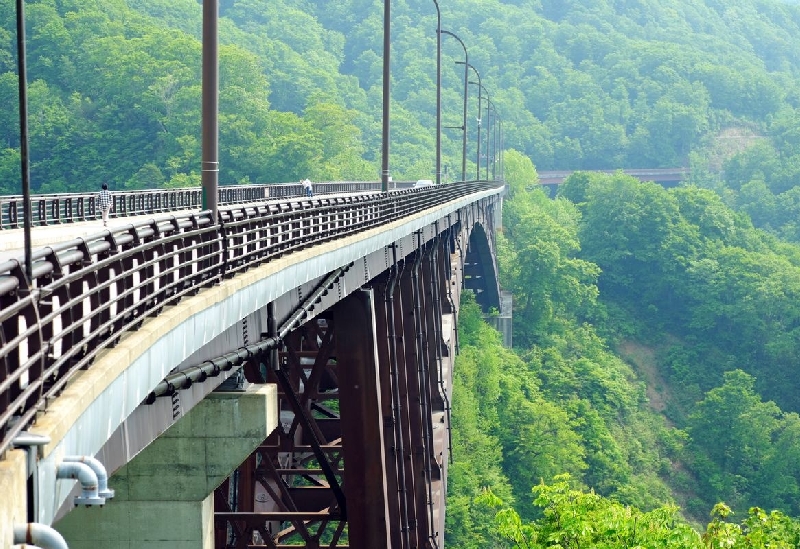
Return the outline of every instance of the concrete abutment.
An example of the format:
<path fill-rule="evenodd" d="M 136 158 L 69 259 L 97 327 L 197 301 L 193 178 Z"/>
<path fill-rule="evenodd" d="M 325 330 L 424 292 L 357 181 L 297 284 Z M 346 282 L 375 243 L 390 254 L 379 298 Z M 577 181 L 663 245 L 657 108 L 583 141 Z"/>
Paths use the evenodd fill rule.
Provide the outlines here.
<path fill-rule="evenodd" d="M 214 547 L 214 491 L 277 426 L 277 391 L 275 385 L 252 385 L 244 392 L 213 392 L 110 478 L 109 484 L 117 493 L 103 508 L 76 508 L 54 526 L 68 542 L 70 549 L 105 547 L 128 549 L 147 547 L 151 549 L 193 549 Z"/>

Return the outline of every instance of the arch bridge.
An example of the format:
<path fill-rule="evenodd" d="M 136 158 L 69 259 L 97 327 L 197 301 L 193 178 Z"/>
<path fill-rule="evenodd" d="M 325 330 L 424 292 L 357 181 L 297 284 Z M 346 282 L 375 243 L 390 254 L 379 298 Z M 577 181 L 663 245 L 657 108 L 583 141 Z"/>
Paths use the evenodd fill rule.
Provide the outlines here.
<path fill-rule="evenodd" d="M 493 233 L 500 217 L 502 184 L 468 182 L 430 188 L 377 192 L 335 192 L 313 198 L 283 197 L 223 206 L 215 220 L 205 212 L 176 213 L 39 249 L 32 256 L 33 276 L 29 280 L 19 259 L 0 264 L 0 488 L 0 546 L 7 547 L 52 536 L 73 547 L 332 547 L 375 548 L 443 547 L 450 424 L 451 372 L 458 345 L 456 326 L 462 288 L 472 289 L 483 308 L 499 307 Z"/>

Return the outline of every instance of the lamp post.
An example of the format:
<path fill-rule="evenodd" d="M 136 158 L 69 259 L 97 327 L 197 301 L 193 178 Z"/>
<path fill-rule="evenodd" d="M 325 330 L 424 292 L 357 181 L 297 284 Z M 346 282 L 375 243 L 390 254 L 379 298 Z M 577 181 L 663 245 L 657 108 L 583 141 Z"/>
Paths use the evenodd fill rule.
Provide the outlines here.
<path fill-rule="evenodd" d="M 480 182 L 481 174 L 481 116 L 483 113 L 483 109 L 481 102 L 484 92 L 487 103 L 486 109 L 487 113 L 486 117 L 488 122 L 489 115 L 488 114 L 489 108 L 488 104 L 489 98 L 489 94 L 481 82 L 481 78 L 476 68 L 471 65 L 470 66 L 478 77 L 478 81 L 476 82 L 471 81 L 468 83 L 478 86 L 478 147 L 476 155 L 477 165 L 478 163 L 477 174 L 477 178 Z M 488 154 L 489 142 L 489 128 L 487 123 L 486 132 L 486 144 L 487 152 Z M 486 177 L 488 180 L 489 176 L 487 173 Z"/>
<path fill-rule="evenodd" d="M 437 13 L 437 25 L 436 82 L 436 179 L 436 185 L 441 185 L 441 36 L 442 32 L 441 27 L 441 15 L 439 5 L 437 0 L 433 0 Z"/>
<path fill-rule="evenodd" d="M 383 41 L 383 77 L 382 130 L 382 159 L 381 182 L 381 188 L 383 192 L 388 192 L 389 168 L 389 125 L 390 101 L 390 0 L 384 0 L 384 18 Z"/>
<path fill-rule="evenodd" d="M 504 182 L 504 137 L 502 119 L 500 119 L 499 135 L 500 139 L 500 177 Z"/>
<path fill-rule="evenodd" d="M 211 210 L 213 223 L 217 223 L 218 203 L 218 179 L 219 173 L 218 150 L 218 109 L 219 87 L 218 48 L 218 12 L 219 0 L 205 0 L 203 4 L 202 76 L 202 159 L 201 163 L 202 205 L 203 209 Z"/>
<path fill-rule="evenodd" d="M 499 122 L 500 118 L 497 112 L 496 107 L 494 111 L 493 138 L 492 175 L 493 180 L 497 180 L 496 179 L 498 156 L 498 150 L 499 138 L 498 140 Z"/>
<path fill-rule="evenodd" d="M 480 157 L 481 135 L 481 125 L 482 103 L 481 105 L 483 87 L 481 82 L 481 78 L 479 73 L 475 67 L 468 63 L 465 63 L 467 67 L 473 70 L 477 77 L 478 82 L 468 81 L 468 83 L 478 86 L 478 106 L 477 129 L 477 150 L 476 157 L 477 169 L 476 180 L 480 180 Z"/>
<path fill-rule="evenodd" d="M 490 163 L 493 155 L 492 144 L 492 139 L 494 131 L 494 111 L 492 103 L 487 98 L 486 119 L 486 167 L 486 180 L 489 181 Z"/>
<path fill-rule="evenodd" d="M 503 120 L 495 109 L 494 113 L 495 115 L 495 125 L 494 148 L 494 163 L 492 166 L 492 176 L 496 181 L 498 172 L 499 172 L 501 180 L 503 177 Z"/>
<path fill-rule="evenodd" d="M 496 131 L 497 111 L 492 101 L 488 97 L 488 91 L 487 93 L 487 110 L 486 114 L 487 124 L 487 137 L 486 152 L 487 156 L 486 165 L 486 177 L 489 181 L 489 164 L 491 159 L 492 165 L 494 162 L 494 157 L 496 154 L 496 147 L 497 143 L 496 138 Z M 491 124 L 491 133 L 490 130 L 490 122 Z"/>
<path fill-rule="evenodd" d="M 464 81 L 463 102 L 462 135 L 462 163 L 461 180 L 462 182 L 466 180 L 466 158 L 467 136 L 467 108 L 468 86 L 468 70 L 469 60 L 467 50 L 462 40 L 455 34 L 446 30 L 440 32 L 451 36 L 457 40 L 463 48 L 465 57 L 464 63 Z"/>
<path fill-rule="evenodd" d="M 21 177 L 23 197 L 25 269 L 29 284 L 32 284 L 32 261 L 31 220 L 32 213 L 31 204 L 29 159 L 28 148 L 28 125 L 26 61 L 25 34 L 24 0 L 16 0 L 17 30 L 18 79 L 19 93 L 20 146 L 21 172 Z"/>

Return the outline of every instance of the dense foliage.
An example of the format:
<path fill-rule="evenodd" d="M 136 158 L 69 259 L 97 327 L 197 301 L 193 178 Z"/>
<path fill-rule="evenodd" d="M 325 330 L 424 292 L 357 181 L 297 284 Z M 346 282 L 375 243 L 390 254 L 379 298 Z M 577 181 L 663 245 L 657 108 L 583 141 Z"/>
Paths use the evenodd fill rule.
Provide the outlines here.
<path fill-rule="evenodd" d="M 800 7 L 775 0 L 750 0 L 732 3 L 713 0 L 532 0 L 528 1 L 450 0 L 440 3 L 442 28 L 460 36 L 491 100 L 502 118 L 505 144 L 531 158 L 539 169 L 582 169 L 687 165 L 691 156 L 699 178 L 708 169 L 710 180 L 731 154 L 755 142 L 761 145 L 724 167 L 740 181 L 734 201 L 756 216 L 777 215 L 769 223 L 787 233 L 797 233 L 798 197 L 789 184 L 799 165 L 792 125 L 797 118 Z M 201 3 L 196 0 L 27 0 L 26 4 L 32 186 L 39 192 L 88 189 L 107 179 L 113 188 L 197 185 L 200 167 Z M 220 182 L 229 183 L 294 181 L 306 176 L 316 179 L 377 179 L 380 153 L 383 5 L 380 0 L 307 1 L 263 0 L 220 1 Z M 430 0 L 392 0 L 391 170 L 396 178 L 432 178 L 434 166 L 436 10 Z M 19 153 L 14 2 L 0 3 L 0 97 L 7 106 L 0 115 L 0 192 L 19 192 Z M 460 178 L 463 80 L 463 49 L 450 35 L 442 35 L 443 164 L 450 179 Z M 477 86 L 469 85 L 467 176 L 476 173 L 477 118 L 486 137 L 487 113 L 477 111 Z M 723 145 L 730 146 L 710 161 L 697 150 Z"/>
<path fill-rule="evenodd" d="M 575 174 L 552 200 L 530 185 L 537 179 L 531 162 L 517 153 L 508 153 L 509 196 L 504 208 L 504 231 L 497 239 L 503 287 L 514 290 L 514 353 L 501 348 L 497 334 L 480 321 L 480 312 L 469 302 L 461 309 L 462 354 L 457 361 L 454 404 L 456 466 L 452 469 L 451 500 L 459 511 L 448 518 L 448 540 L 457 547 L 515 546 L 610 547 L 796 547 L 800 525 L 788 515 L 800 515 L 800 466 L 796 358 L 800 355 L 797 312 L 800 250 L 753 227 L 747 217 L 728 208 L 713 191 L 690 186 L 667 189 L 622 175 Z M 486 465 L 473 468 L 479 456 L 486 456 Z M 498 520 L 489 527 L 484 523 L 494 514 Z M 702 528 L 713 508 L 712 522 Z M 730 513 L 742 520 L 728 523 Z"/>
<path fill-rule="evenodd" d="M 589 547 L 607 549 L 638 547 L 657 547 L 667 549 L 749 549 L 760 548 L 791 549 L 800 545 L 800 523 L 777 511 L 769 513 L 753 507 L 741 523 L 729 522 L 730 509 L 722 503 L 714 507 L 711 521 L 702 535 L 682 521 L 675 506 L 666 505 L 648 512 L 643 512 L 636 508 L 620 504 L 591 492 L 587 493 L 570 489 L 567 475 L 557 477 L 552 485 L 540 484 L 534 487 L 535 503 L 542 510 L 540 518 L 530 523 L 524 523 L 513 509 L 503 508 L 501 500 L 489 492 L 479 498 L 483 503 L 500 509 L 494 518 L 498 533 L 503 542 L 502 546 L 529 549 L 543 549 L 548 547 L 573 548 Z"/>
<path fill-rule="evenodd" d="M 796 363 L 800 352 L 800 247 L 786 244 L 753 227 L 748 217 L 729 209 L 717 195 L 691 185 L 669 190 L 626 177 L 580 174 L 564 186 L 561 193 L 579 204 L 581 256 L 600 266 L 599 289 L 617 318 L 605 325 L 616 332 L 617 342 L 630 337 L 654 346 L 657 368 L 670 387 L 665 414 L 689 435 L 685 461 L 694 475 L 684 480 L 700 498 L 687 501 L 690 512 L 723 500 L 739 511 L 751 505 L 778 507 L 794 514 L 800 513 L 797 500 L 800 471 L 792 444 L 800 409 Z"/>
<path fill-rule="evenodd" d="M 518 513 L 527 521 L 538 515 L 529 490 L 543 479 L 549 480 L 562 473 L 570 473 L 573 488 L 595 488 L 616 499 L 645 508 L 653 508 L 673 498 L 663 477 L 681 448 L 681 434 L 670 431 L 665 421 L 647 408 L 645 389 L 630 366 L 614 355 L 593 327 L 582 320 L 596 308 L 598 267 L 575 257 L 580 218 L 577 209 L 566 200 L 549 200 L 542 191 L 528 192 L 523 184 L 536 176 L 531 162 L 518 153 L 509 153 L 507 160 L 511 186 L 504 214 L 505 236 L 498 237 L 504 288 L 515 288 L 515 339 L 522 344 L 517 353 L 504 349 L 497 333 L 482 322 L 479 307 L 467 295 L 459 314 L 460 351 L 454 373 L 454 463 L 449 472 L 448 523 L 448 546 L 471 548 L 486 547 L 486 540 L 495 538 L 498 532 L 486 522 L 494 510 L 479 498 L 485 486 L 506 503 L 513 502 Z"/>
<path fill-rule="evenodd" d="M 800 242 L 800 31 L 800 6 L 775 0 L 442 0 L 442 27 L 463 39 L 482 83 L 503 120 L 506 177 L 511 186 L 499 248 L 503 285 L 515 295 L 515 352 L 505 350 L 468 298 L 461 312 L 462 351 L 455 374 L 454 453 L 448 507 L 448 546 L 468 548 L 521 543 L 508 528 L 520 530 L 531 547 L 565 539 L 552 519 L 581 509 L 573 539 L 596 546 L 619 546 L 600 535 L 613 529 L 633 545 L 686 546 L 743 547 L 742 535 L 781 547 L 797 546 L 797 525 L 780 513 L 767 514 L 752 506 L 800 515 L 800 374 L 800 248 L 787 242 Z M 93 189 L 108 180 L 113 190 L 198 185 L 200 169 L 202 3 L 195 0 L 26 0 L 31 174 L 36 193 Z M 295 181 L 301 178 L 375 180 L 379 176 L 383 12 L 380 0 L 304 1 L 226 0 L 220 1 L 220 182 L 229 184 Z M 392 0 L 391 169 L 396 179 L 432 178 L 434 167 L 436 12 L 430 0 Z M 20 193 L 14 3 L 0 4 L 0 193 Z M 443 155 L 449 179 L 460 178 L 464 52 L 449 35 L 442 35 Z M 620 175 L 574 174 L 553 201 L 537 189 L 536 170 L 686 166 L 692 165 L 691 184 L 670 190 Z M 469 85 L 467 178 L 476 173 L 477 119 L 486 138 L 487 113 L 477 112 L 476 85 Z M 704 539 L 679 521 L 702 524 L 715 509 Z M 628 530 L 632 520 L 654 534 L 644 541 Z M 744 520 L 729 524 L 722 500 Z"/>

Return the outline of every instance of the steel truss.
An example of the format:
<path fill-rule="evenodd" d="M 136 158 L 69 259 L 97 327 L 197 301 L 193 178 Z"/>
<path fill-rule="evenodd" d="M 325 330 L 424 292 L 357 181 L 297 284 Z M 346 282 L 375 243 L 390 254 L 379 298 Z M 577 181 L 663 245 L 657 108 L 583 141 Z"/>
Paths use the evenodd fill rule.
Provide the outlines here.
<path fill-rule="evenodd" d="M 252 383 L 276 383 L 279 389 L 279 426 L 215 493 L 216 548 L 232 549 L 259 547 L 278 548 L 438 548 L 442 544 L 446 469 L 449 453 L 450 360 L 455 351 L 455 337 L 445 340 L 442 317 L 455 314 L 458 305 L 451 286 L 460 283 L 461 253 L 452 249 L 460 247 L 459 235 L 446 231 L 426 244 L 420 239 L 417 250 L 402 259 L 395 246 L 388 249 L 394 265 L 363 288 L 284 336 L 278 347 L 261 353 L 244 363 L 245 378 Z M 267 338 L 277 334 L 272 319 Z"/>

